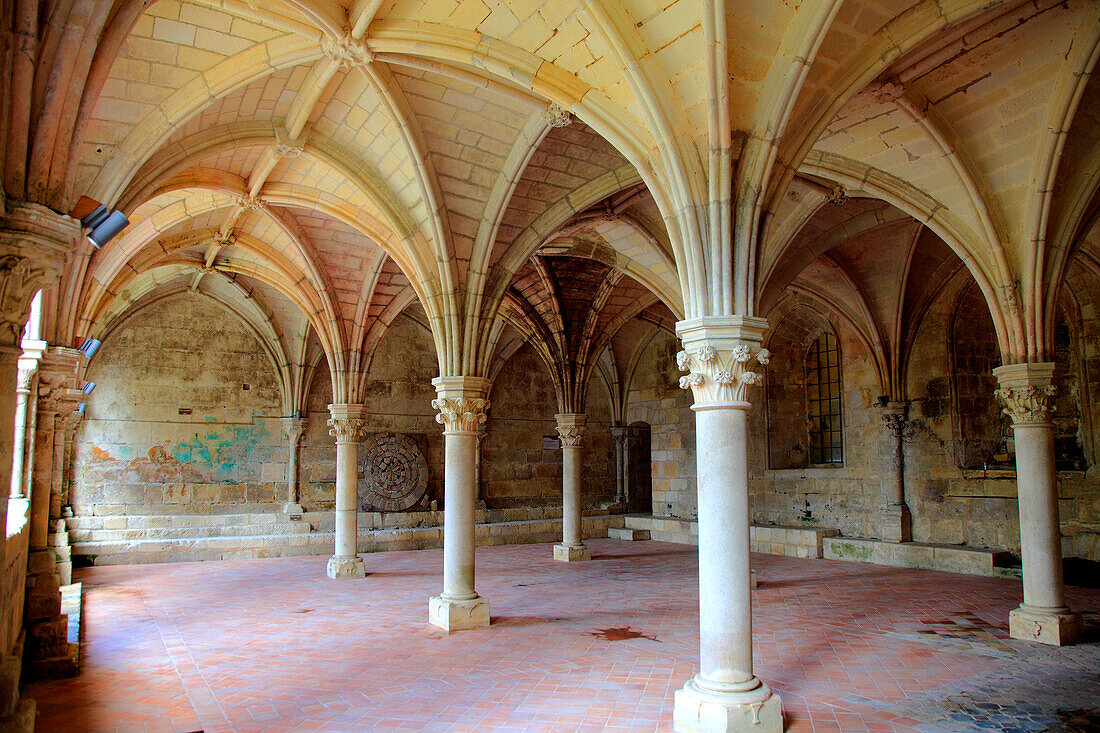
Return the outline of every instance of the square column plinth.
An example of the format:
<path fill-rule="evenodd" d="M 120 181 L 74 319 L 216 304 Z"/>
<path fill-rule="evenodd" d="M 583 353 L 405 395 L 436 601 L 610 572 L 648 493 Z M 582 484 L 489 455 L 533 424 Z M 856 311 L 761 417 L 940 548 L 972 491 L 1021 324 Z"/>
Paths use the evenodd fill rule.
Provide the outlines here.
<path fill-rule="evenodd" d="M 1081 628 L 1081 616 L 1064 608 L 1062 611 L 1037 609 L 1022 606 L 1009 613 L 1009 631 L 1012 638 L 1058 646 L 1072 644 L 1078 639 Z"/>
<path fill-rule="evenodd" d="M 591 559 L 590 549 L 586 546 L 582 545 L 576 546 L 558 544 L 553 547 L 553 556 L 555 560 L 565 562 L 586 561 Z"/>
<path fill-rule="evenodd" d="M 479 596 L 473 599 L 465 600 L 452 600 L 438 596 L 429 598 L 429 623 L 449 632 L 477 628 L 483 628 L 490 626 L 490 604 L 488 599 Z"/>
<path fill-rule="evenodd" d="M 784 730 L 780 696 L 770 693 L 766 699 L 742 704 L 733 704 L 728 700 L 721 699 L 726 695 L 708 693 L 689 682 L 684 688 L 676 691 L 674 697 L 674 729 L 680 733 L 780 733 Z"/>
<path fill-rule="evenodd" d="M 357 556 L 334 556 L 329 559 L 327 567 L 327 573 L 328 577 L 333 579 L 352 578 L 364 578 L 366 574 L 363 559 Z"/>

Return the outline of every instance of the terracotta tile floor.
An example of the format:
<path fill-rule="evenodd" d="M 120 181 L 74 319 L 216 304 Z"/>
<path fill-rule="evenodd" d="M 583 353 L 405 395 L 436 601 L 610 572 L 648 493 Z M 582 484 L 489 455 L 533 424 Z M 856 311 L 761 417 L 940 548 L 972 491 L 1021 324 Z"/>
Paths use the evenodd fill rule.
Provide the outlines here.
<path fill-rule="evenodd" d="M 83 673 L 76 679 L 31 685 L 24 693 L 40 705 L 38 731 L 627 731 L 671 730 L 672 693 L 694 673 L 697 659 L 696 549 L 663 543 L 593 540 L 591 562 L 567 565 L 551 561 L 551 545 L 501 546 L 478 549 L 478 589 L 492 601 L 493 627 L 448 635 L 427 625 L 427 598 L 440 589 L 441 551 L 367 554 L 368 578 L 333 582 L 324 577 L 325 557 L 91 568 L 77 574 L 85 587 Z M 1072 714 L 1089 724 L 1100 700 L 1100 643 L 1055 650 L 1005 639 L 1007 612 L 1019 602 L 1019 582 L 838 562 L 753 555 L 762 585 L 754 593 L 757 673 L 781 693 L 790 731 L 1076 730 Z M 1100 607 L 1100 591 L 1069 589 L 1072 605 L 1095 616 Z"/>

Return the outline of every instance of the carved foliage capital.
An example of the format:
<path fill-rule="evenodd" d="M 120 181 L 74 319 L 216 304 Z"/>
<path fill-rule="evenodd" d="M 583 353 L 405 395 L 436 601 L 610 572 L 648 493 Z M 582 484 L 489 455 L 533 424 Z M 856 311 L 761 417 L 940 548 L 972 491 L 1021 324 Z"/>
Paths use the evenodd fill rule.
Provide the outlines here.
<path fill-rule="evenodd" d="M 298 442 L 306 429 L 308 425 L 308 418 L 284 418 L 282 421 L 282 432 L 285 439 L 292 442 Z"/>
<path fill-rule="evenodd" d="M 746 402 L 749 387 L 763 382 L 762 374 L 754 371 L 755 365 L 766 365 L 771 358 L 768 350 L 743 344 L 720 350 L 710 343 L 705 342 L 693 348 L 680 351 L 676 356 L 678 369 L 688 373 L 680 378 L 679 384 L 682 389 L 691 389 L 697 405 L 711 403 Z"/>
<path fill-rule="evenodd" d="M 487 420 L 487 412 L 490 406 L 490 401 L 486 399 L 470 397 L 459 397 L 457 398 L 438 398 L 432 401 L 432 407 L 440 413 L 436 417 L 436 421 L 444 426 L 446 431 L 476 431 L 479 426 Z"/>
<path fill-rule="evenodd" d="M 362 438 L 367 426 L 366 420 L 361 418 L 343 417 L 332 417 L 327 421 L 330 436 L 335 437 L 338 442 L 348 443 L 357 442 Z"/>
<path fill-rule="evenodd" d="M 570 112 L 555 103 L 550 103 L 545 113 L 547 126 L 558 128 L 570 126 L 572 120 Z"/>
<path fill-rule="evenodd" d="M 1050 423 L 1055 409 L 1054 402 L 1056 387 L 1050 383 L 1043 385 L 1029 385 L 1005 387 L 997 390 L 995 394 L 1000 401 L 1004 404 L 1003 413 L 1011 417 L 1014 425 L 1039 424 Z"/>

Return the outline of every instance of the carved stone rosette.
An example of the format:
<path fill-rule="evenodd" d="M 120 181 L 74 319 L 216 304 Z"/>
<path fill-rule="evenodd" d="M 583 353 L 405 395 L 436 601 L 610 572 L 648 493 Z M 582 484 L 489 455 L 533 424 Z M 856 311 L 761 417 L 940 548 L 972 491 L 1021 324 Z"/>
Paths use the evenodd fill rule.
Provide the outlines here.
<path fill-rule="evenodd" d="M 581 445 L 584 436 L 586 432 L 586 415 L 575 413 L 564 413 L 555 415 L 557 423 L 556 429 L 560 437 L 561 441 L 563 447 L 576 447 Z"/>
<path fill-rule="evenodd" d="M 554 128 L 560 128 L 569 126 L 572 121 L 572 117 L 569 111 L 554 103 L 550 103 L 547 108 L 545 115 L 547 125 Z"/>
<path fill-rule="evenodd" d="M 325 38 L 322 42 L 322 50 L 327 57 L 336 63 L 342 68 L 349 69 L 354 67 L 367 65 L 373 61 L 373 54 L 363 40 L 352 37 L 349 32 L 340 38 Z"/>
<path fill-rule="evenodd" d="M 1014 426 L 1029 425 L 1050 425 L 1055 408 L 1054 401 L 1057 390 L 1053 383 L 1055 363 L 1029 363 L 1003 366 L 994 369 L 994 374 L 998 379 L 1001 388 L 994 393 L 1004 406 L 1003 413 L 1011 417 Z"/>
<path fill-rule="evenodd" d="M 327 421 L 330 436 L 335 437 L 337 442 L 348 443 L 358 443 L 365 431 L 367 425 L 365 420 L 360 418 L 344 417 L 338 417 L 334 416 Z"/>
<path fill-rule="evenodd" d="M 445 431 L 475 432 L 479 426 L 486 421 L 491 402 L 487 399 L 468 397 L 458 398 L 438 398 L 432 401 L 432 407 L 440 413 L 436 415 L 436 421 L 444 426 Z"/>

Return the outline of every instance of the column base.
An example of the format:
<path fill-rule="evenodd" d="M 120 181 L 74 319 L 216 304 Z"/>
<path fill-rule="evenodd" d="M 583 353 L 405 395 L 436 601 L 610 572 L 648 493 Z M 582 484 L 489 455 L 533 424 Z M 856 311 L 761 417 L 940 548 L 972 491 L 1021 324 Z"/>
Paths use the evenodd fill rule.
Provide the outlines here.
<path fill-rule="evenodd" d="M 714 692 L 700 688 L 694 679 L 675 692 L 674 715 L 674 729 L 681 733 L 730 733 L 743 731 L 747 733 L 783 733 L 782 700 L 761 681 L 759 687 L 749 691 L 728 693 Z"/>
<path fill-rule="evenodd" d="M 327 567 L 327 573 L 328 577 L 333 579 L 350 578 L 362 578 L 366 576 L 365 567 L 362 558 L 355 556 L 334 556 L 329 559 Z"/>
<path fill-rule="evenodd" d="M 757 574 L 753 568 L 750 572 L 750 586 L 753 590 L 758 587 Z"/>
<path fill-rule="evenodd" d="M 572 545 L 556 544 L 553 549 L 553 556 L 554 560 L 566 562 L 585 561 L 591 559 L 590 549 L 584 545 Z"/>
<path fill-rule="evenodd" d="M 450 632 L 468 629 L 489 627 L 490 623 L 490 605 L 488 599 L 478 597 L 468 600 L 452 600 L 439 596 L 429 598 L 429 622 L 433 625 Z"/>
<path fill-rule="evenodd" d="M 889 505 L 882 513 L 882 539 L 891 542 L 912 542 L 911 521 L 911 515 L 907 506 L 903 505 Z"/>
<path fill-rule="evenodd" d="M 1009 613 L 1009 631 L 1012 638 L 1058 646 L 1073 644 L 1079 636 L 1081 629 L 1081 616 L 1067 608 L 1059 609 L 1039 609 L 1022 605 Z"/>

